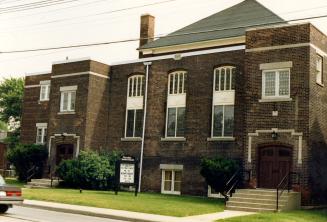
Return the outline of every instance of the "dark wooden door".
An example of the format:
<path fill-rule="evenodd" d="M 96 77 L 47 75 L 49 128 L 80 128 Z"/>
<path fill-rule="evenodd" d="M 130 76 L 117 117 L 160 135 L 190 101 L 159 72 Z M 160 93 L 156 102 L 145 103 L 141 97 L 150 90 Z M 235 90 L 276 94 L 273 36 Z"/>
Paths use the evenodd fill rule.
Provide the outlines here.
<path fill-rule="evenodd" d="M 259 153 L 258 176 L 259 187 L 266 188 L 276 188 L 285 175 L 291 170 L 292 154 L 291 149 L 286 147 L 278 146 L 272 147 L 266 147 L 259 149 Z"/>
<path fill-rule="evenodd" d="M 57 146 L 56 159 L 56 164 L 59 165 L 62 160 L 66 160 L 71 159 L 73 158 L 74 146 L 73 144 L 62 144 Z"/>

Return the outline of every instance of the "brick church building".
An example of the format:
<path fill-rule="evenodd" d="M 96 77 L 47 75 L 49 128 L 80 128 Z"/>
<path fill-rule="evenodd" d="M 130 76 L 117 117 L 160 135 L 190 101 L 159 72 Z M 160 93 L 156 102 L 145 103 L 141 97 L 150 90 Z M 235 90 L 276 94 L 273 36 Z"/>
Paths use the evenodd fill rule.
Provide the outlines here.
<path fill-rule="evenodd" d="M 288 171 L 299 173 L 301 192 L 312 200 L 322 202 L 327 196 L 327 179 L 323 177 L 327 172 L 327 98 L 326 75 L 327 37 L 310 23 L 288 23 L 255 0 L 245 0 L 237 5 L 212 15 L 159 39 L 154 40 L 154 16 L 148 15 L 141 16 L 139 59 L 107 65 L 90 59 L 65 60 L 53 63 L 52 70 L 46 73 L 34 73 L 26 76 L 22 123 L 21 142 L 45 144 L 49 151 L 49 164 L 52 168 L 64 159 L 77 157 L 80 151 L 85 149 L 104 150 L 121 150 L 124 154 L 139 157 L 143 150 L 142 190 L 174 194 L 206 195 L 208 187 L 200 173 L 200 162 L 203 157 L 221 156 L 236 159 L 242 163 L 243 168 L 251 172 L 251 180 L 258 188 L 275 188 Z"/>

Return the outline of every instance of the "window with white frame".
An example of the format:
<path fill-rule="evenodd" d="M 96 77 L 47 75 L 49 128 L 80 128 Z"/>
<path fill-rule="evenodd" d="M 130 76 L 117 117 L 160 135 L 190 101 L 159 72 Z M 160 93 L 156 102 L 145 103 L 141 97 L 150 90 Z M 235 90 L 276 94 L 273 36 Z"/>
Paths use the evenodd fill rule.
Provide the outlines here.
<path fill-rule="evenodd" d="M 234 126 L 234 105 L 215 105 L 213 109 L 214 114 L 213 115 L 213 122 L 212 137 L 231 137 L 233 136 Z"/>
<path fill-rule="evenodd" d="M 317 53 L 316 68 L 316 82 L 319 84 L 323 84 L 323 57 L 318 54 Z"/>
<path fill-rule="evenodd" d="M 186 93 L 186 87 L 187 75 L 186 71 L 175 71 L 177 72 L 170 73 L 168 83 L 169 81 L 168 90 L 169 94 L 171 95 L 178 94 L 182 94 Z"/>
<path fill-rule="evenodd" d="M 145 88 L 144 76 L 142 75 L 135 75 L 128 78 L 128 97 L 139 97 L 144 95 L 144 86 Z"/>
<path fill-rule="evenodd" d="M 279 69 L 275 70 L 264 70 L 262 76 L 263 76 L 262 81 L 262 98 L 267 98 L 265 99 L 274 98 L 289 98 L 290 96 L 290 69 Z"/>
<path fill-rule="evenodd" d="M 168 108 L 167 119 L 167 133 L 166 137 L 184 137 L 185 125 L 184 127 L 185 117 L 185 107 L 175 107 L 171 108 Z"/>
<path fill-rule="evenodd" d="M 185 130 L 185 118 L 186 96 L 186 89 L 187 75 L 186 71 L 176 71 L 169 74 L 168 79 L 168 95 L 167 100 L 166 123 L 166 128 L 165 137 L 176 138 L 183 138 Z"/>
<path fill-rule="evenodd" d="M 143 121 L 143 109 L 135 109 L 131 110 L 127 110 L 126 125 L 125 137 L 131 137 L 133 138 L 138 137 L 142 137 Z"/>
<path fill-rule="evenodd" d="M 214 87 L 215 91 L 223 91 L 234 90 L 235 88 L 235 78 L 236 68 L 232 66 L 224 66 L 215 69 L 214 78 Z"/>
<path fill-rule="evenodd" d="M 36 144 L 45 144 L 47 140 L 47 123 L 37 123 L 36 126 L 37 131 L 36 136 Z"/>
<path fill-rule="evenodd" d="M 60 105 L 60 112 L 73 112 L 75 111 L 76 95 L 77 86 L 69 86 L 67 87 L 60 87 L 61 94 Z"/>
<path fill-rule="evenodd" d="M 50 81 L 40 81 L 40 101 L 47 101 L 49 100 L 50 90 Z"/>
<path fill-rule="evenodd" d="M 211 138 L 232 138 L 234 130 L 234 112 L 235 90 L 236 67 L 230 66 L 222 66 L 214 70 L 213 95 L 212 118 Z"/>
<path fill-rule="evenodd" d="M 180 170 L 162 170 L 162 181 L 161 192 L 167 194 L 175 194 L 180 195 L 181 193 L 181 187 L 182 175 L 182 171 Z"/>

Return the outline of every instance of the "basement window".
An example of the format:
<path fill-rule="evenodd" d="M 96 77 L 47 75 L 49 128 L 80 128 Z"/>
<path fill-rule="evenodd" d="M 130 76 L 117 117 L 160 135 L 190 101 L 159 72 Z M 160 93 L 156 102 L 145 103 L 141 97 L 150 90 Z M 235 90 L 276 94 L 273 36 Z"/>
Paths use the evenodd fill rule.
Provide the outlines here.
<path fill-rule="evenodd" d="M 162 180 L 161 193 L 167 194 L 171 194 L 180 195 L 181 193 L 181 187 L 182 171 L 180 170 L 162 170 Z"/>

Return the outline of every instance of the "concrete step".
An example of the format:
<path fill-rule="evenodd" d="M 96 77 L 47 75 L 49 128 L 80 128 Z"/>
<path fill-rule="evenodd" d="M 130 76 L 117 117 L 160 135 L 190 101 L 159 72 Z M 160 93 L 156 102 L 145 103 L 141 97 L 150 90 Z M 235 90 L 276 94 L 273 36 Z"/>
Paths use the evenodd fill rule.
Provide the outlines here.
<path fill-rule="evenodd" d="M 263 199 L 272 200 L 276 200 L 277 196 L 276 193 L 272 194 L 262 194 L 250 193 L 246 193 L 240 192 L 242 193 L 237 192 L 233 194 L 232 197 L 242 198 L 257 199 Z M 284 194 L 279 197 L 280 200 L 287 200 L 287 195 Z"/>
<path fill-rule="evenodd" d="M 258 208 L 244 207 L 228 206 L 227 205 L 226 210 L 240 211 L 255 212 L 274 212 L 277 210 L 274 208 L 269 209 L 267 208 Z"/>
<path fill-rule="evenodd" d="M 230 198 L 229 201 L 237 202 L 250 203 L 255 203 L 272 204 L 276 204 L 276 200 L 275 198 L 271 198 L 265 199 L 261 197 L 259 198 L 261 199 L 257 198 L 237 197 L 234 196 Z M 278 203 L 282 204 L 286 204 L 287 200 L 288 199 L 284 198 L 278 201 L 280 202 Z"/>
<path fill-rule="evenodd" d="M 269 204 L 261 203 L 244 202 L 228 201 L 226 205 L 227 207 L 231 206 L 232 207 L 243 207 L 259 209 L 272 209 L 276 208 L 276 203 Z M 286 205 L 282 205 L 280 202 L 279 207 L 282 208 Z"/>

